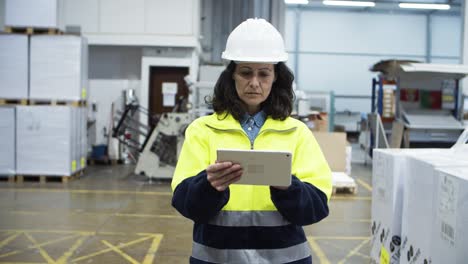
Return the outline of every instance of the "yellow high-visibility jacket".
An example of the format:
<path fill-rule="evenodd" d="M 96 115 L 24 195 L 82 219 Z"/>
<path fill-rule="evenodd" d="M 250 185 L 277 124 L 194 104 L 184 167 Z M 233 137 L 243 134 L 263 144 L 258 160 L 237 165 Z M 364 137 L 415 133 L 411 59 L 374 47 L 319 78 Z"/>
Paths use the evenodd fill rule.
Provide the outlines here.
<path fill-rule="evenodd" d="M 190 263 L 311 263 L 310 250 L 302 226 L 317 222 L 328 215 L 328 203 L 332 191 L 331 172 L 317 142 L 305 124 L 293 118 L 288 118 L 282 121 L 268 117 L 252 143 L 238 121 L 229 114 L 214 114 L 196 119 L 187 129 L 184 142 L 172 180 L 173 197 L 172 204 L 181 214 L 194 221 L 193 246 Z M 207 180 L 205 169 L 216 161 L 216 151 L 221 148 L 230 149 L 245 149 L 290 151 L 292 155 L 292 185 L 286 190 L 280 190 L 268 186 L 232 185 L 222 193 L 214 189 Z"/>

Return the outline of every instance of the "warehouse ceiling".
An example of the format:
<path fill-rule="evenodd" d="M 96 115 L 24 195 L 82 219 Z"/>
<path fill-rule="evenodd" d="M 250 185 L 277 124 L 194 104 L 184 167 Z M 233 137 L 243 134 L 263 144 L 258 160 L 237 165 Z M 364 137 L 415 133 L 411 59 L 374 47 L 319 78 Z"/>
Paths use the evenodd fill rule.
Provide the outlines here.
<path fill-rule="evenodd" d="M 332 6 L 327 6 L 322 3 L 322 0 L 309 0 L 309 3 L 305 5 L 287 5 L 287 8 L 315 9 L 319 9 L 343 11 L 356 11 L 375 12 L 379 13 L 383 12 L 398 13 L 416 13 L 437 14 L 441 14 L 454 15 L 458 16 L 461 14 L 462 0 L 400 0 L 402 1 L 394 0 L 372 0 L 376 3 L 375 7 L 354 7 Z M 398 4 L 404 2 L 416 3 L 439 4 L 448 4 L 451 6 L 449 10 L 429 10 L 409 9 L 405 9 L 399 8 Z M 362 1 L 373 1 L 371 0 L 359 0 Z"/>

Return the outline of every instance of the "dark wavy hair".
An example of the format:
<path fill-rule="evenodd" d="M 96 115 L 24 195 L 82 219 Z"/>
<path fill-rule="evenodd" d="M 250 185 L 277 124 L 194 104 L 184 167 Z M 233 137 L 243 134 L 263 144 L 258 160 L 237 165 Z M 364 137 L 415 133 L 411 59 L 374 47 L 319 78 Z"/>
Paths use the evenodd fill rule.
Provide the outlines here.
<path fill-rule="evenodd" d="M 278 62 L 274 67 L 276 80 L 273 83 L 269 96 L 261 105 L 261 109 L 269 116 L 274 119 L 284 120 L 291 114 L 293 105 L 294 93 L 292 86 L 294 76 L 289 68 L 282 62 Z M 231 61 L 224 71 L 222 72 L 215 85 L 213 96 L 205 100 L 207 104 L 211 105 L 216 113 L 221 114 L 224 112 L 230 113 L 236 120 L 240 121 L 243 116 L 248 111 L 242 102 L 237 93 L 233 76 L 236 67 L 235 63 Z"/>

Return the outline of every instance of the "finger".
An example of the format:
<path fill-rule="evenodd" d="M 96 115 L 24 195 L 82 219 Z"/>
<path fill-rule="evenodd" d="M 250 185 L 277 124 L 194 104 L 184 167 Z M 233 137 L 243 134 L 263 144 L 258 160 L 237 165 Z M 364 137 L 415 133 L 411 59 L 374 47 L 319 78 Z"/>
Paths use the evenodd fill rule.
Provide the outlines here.
<path fill-rule="evenodd" d="M 212 181 L 211 183 L 213 187 L 218 188 L 216 187 L 224 185 L 230 182 L 235 178 L 241 176 L 243 172 L 242 170 L 237 170 L 239 171 L 236 171 L 226 175 L 225 176 Z"/>
<path fill-rule="evenodd" d="M 238 175 L 236 173 L 236 177 L 233 178 L 221 185 L 215 188 L 219 191 L 223 191 L 227 189 L 230 185 L 240 180 L 242 176 L 242 173 Z"/>
<path fill-rule="evenodd" d="M 227 175 L 228 175 L 234 172 L 238 171 L 242 169 L 240 165 L 241 164 L 233 164 L 232 166 L 215 172 L 208 172 L 208 179 L 210 182 L 216 180 L 223 178 Z"/>
<path fill-rule="evenodd" d="M 218 171 L 221 170 L 225 169 L 231 166 L 232 166 L 232 162 L 221 162 L 213 164 L 212 164 L 207 167 L 206 171 L 210 173 L 213 173 Z"/>

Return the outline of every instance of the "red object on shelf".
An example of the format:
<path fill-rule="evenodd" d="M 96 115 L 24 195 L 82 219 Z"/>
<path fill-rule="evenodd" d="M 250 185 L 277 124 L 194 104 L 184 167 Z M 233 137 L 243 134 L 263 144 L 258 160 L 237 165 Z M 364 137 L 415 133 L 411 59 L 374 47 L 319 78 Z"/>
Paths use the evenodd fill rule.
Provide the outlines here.
<path fill-rule="evenodd" d="M 419 100 L 419 90 L 417 89 L 401 89 L 400 92 L 400 99 L 401 101 L 410 102 L 418 102 Z"/>

